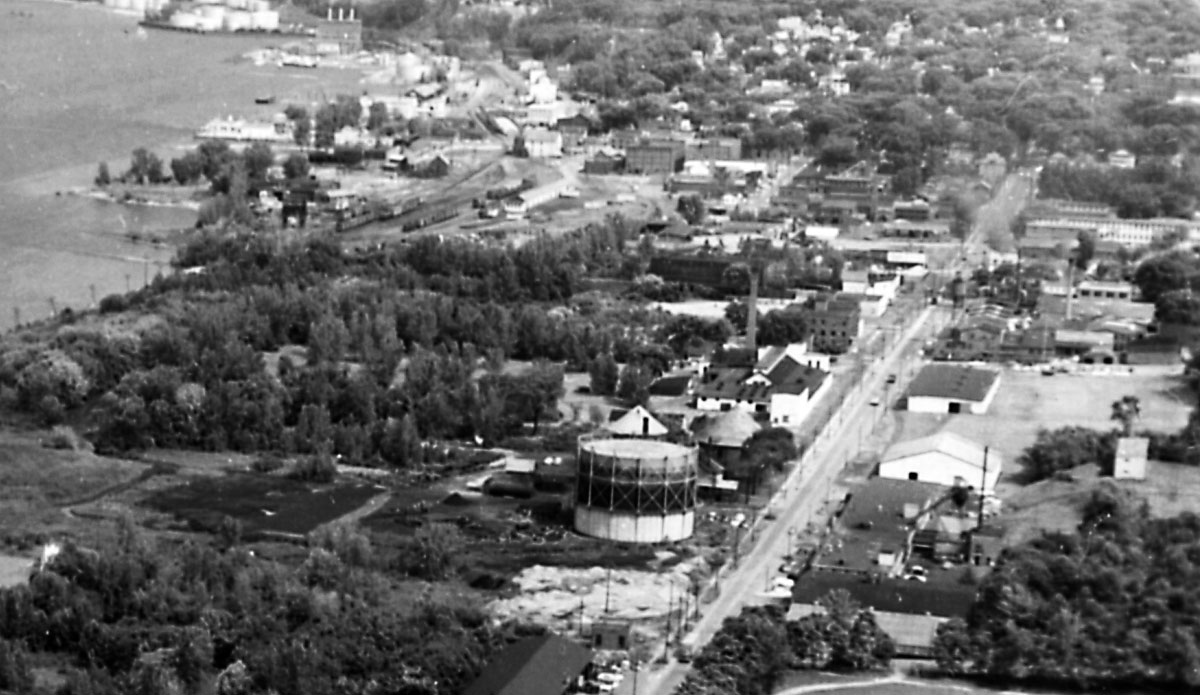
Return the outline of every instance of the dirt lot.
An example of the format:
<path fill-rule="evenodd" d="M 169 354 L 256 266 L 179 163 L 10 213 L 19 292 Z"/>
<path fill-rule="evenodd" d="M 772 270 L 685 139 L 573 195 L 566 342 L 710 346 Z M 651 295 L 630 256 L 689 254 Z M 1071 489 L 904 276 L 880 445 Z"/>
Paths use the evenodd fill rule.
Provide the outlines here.
<path fill-rule="evenodd" d="M 1086 466 L 1070 473 L 1074 480 L 1049 480 L 1025 486 L 1016 481 L 1021 472 L 1016 462 L 1024 450 L 1035 440 L 1038 429 L 1075 425 L 1110 430 L 1117 425 L 1110 419 L 1111 403 L 1128 394 L 1140 398 L 1142 415 L 1137 426 L 1160 431 L 1174 431 L 1184 426 L 1195 402 L 1181 377 L 1172 370 L 1148 368 L 1132 375 L 1127 372 L 1104 375 L 1060 374 L 1049 378 L 1038 371 L 1004 370 L 1001 386 L 988 416 L 916 414 L 893 410 L 898 429 L 892 441 L 902 441 L 946 430 L 988 445 L 1002 454 L 1006 465 L 997 488 L 1005 510 L 999 521 L 1008 529 L 1010 542 L 1018 542 L 1039 533 L 1040 529 L 1070 531 L 1079 524 L 1079 508 L 1100 480 L 1095 466 Z M 1174 464 L 1151 462 L 1146 481 L 1123 481 L 1119 484 L 1148 499 L 1153 513 L 1168 516 L 1191 508 L 1187 502 L 1200 492 L 1200 469 Z"/>
<path fill-rule="evenodd" d="M 1162 431 L 1173 431 L 1183 427 L 1195 403 L 1181 377 L 1159 369 L 1145 369 L 1131 375 L 1127 372 L 1100 374 L 1062 374 L 1044 377 L 1040 371 L 1007 369 L 1002 372 L 1000 389 L 987 416 L 914 414 L 902 411 L 895 414 L 900 425 L 895 441 L 911 439 L 946 430 L 992 447 L 1003 455 L 1005 468 L 997 491 L 1003 499 L 1020 487 L 1013 479 L 1020 473 L 1016 462 L 1022 452 L 1035 440 L 1038 429 L 1076 425 L 1108 430 L 1117 426 L 1111 419 L 1111 404 L 1125 395 L 1134 395 L 1140 399 L 1142 416 L 1136 427 Z"/>

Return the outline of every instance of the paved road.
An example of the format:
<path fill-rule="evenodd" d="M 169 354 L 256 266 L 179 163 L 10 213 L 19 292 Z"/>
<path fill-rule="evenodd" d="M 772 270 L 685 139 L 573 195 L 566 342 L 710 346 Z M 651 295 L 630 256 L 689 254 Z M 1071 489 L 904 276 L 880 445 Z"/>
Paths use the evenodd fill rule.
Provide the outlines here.
<path fill-rule="evenodd" d="M 834 480 L 856 453 L 866 437 L 882 417 L 884 405 L 872 406 L 869 401 L 884 394 L 887 375 L 895 373 L 908 375 L 915 363 L 914 343 L 919 343 L 934 323 L 941 322 L 944 311 L 929 305 L 912 321 L 885 333 L 886 344 L 882 356 L 870 363 L 861 381 L 850 393 L 838 413 L 813 444 L 809 465 L 794 467 L 772 504 L 778 516 L 774 521 L 762 520 L 757 542 L 743 544 L 743 555 L 735 568 L 721 574 L 720 583 L 723 590 L 715 601 L 704 608 L 703 615 L 683 641 L 685 645 L 702 646 L 708 642 L 726 617 L 736 615 L 744 605 L 758 603 L 769 579 L 776 575 L 782 556 L 789 553 L 793 534 L 818 518 Z M 684 680 L 690 666 L 672 660 L 664 667 L 640 673 L 638 691 L 654 695 L 669 695 Z M 899 383 L 890 387 L 893 397 L 903 384 Z"/>

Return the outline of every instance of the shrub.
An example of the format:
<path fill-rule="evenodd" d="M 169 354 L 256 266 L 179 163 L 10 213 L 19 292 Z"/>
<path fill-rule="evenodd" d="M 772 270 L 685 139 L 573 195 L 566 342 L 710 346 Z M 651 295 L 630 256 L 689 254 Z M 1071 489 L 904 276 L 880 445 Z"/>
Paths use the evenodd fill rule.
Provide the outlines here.
<path fill-rule="evenodd" d="M 272 473 L 280 469 L 284 466 L 284 460 L 278 455 L 274 453 L 267 453 L 256 458 L 251 465 L 251 470 L 257 473 L 268 474 Z"/>
<path fill-rule="evenodd" d="M 337 473 L 337 466 L 328 454 L 316 454 L 302 459 L 296 464 L 289 475 L 293 479 L 305 482 L 322 483 L 328 483 L 333 481 Z"/>
<path fill-rule="evenodd" d="M 124 311 L 128 309 L 128 302 L 124 295 L 116 294 L 112 294 L 104 297 L 100 300 L 99 307 L 100 314 L 116 313 Z"/>
<path fill-rule="evenodd" d="M 42 442 L 44 447 L 59 450 L 73 450 L 71 451 L 89 450 L 90 444 L 76 433 L 70 426 L 58 425 L 53 428 L 51 432 Z"/>

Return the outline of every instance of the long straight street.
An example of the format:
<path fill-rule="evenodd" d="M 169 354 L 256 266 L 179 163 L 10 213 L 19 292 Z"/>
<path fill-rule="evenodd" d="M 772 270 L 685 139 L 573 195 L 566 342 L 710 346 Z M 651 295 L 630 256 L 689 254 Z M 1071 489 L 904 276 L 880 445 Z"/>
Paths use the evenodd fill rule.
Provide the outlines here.
<path fill-rule="evenodd" d="M 744 605 L 756 603 L 756 597 L 764 591 L 764 578 L 774 575 L 783 555 L 788 554 L 794 534 L 816 519 L 825 504 L 832 482 L 856 453 L 864 437 L 878 422 L 888 404 L 870 405 L 872 398 L 880 396 L 888 374 L 909 372 L 915 361 L 914 343 L 919 343 L 933 326 L 941 324 L 943 309 L 927 305 L 910 324 L 898 326 L 901 337 L 886 343 L 882 355 L 869 364 L 860 382 L 850 393 L 829 424 L 784 481 L 771 505 L 778 517 L 773 520 L 763 519 L 744 545 L 744 552 L 736 566 L 722 573 L 720 580 L 721 592 L 716 600 L 704 607 L 703 615 L 683 640 L 684 645 L 698 647 L 708 643 L 726 617 L 736 615 Z M 690 665 L 676 661 L 672 658 L 664 667 L 639 674 L 639 691 L 656 695 L 668 695 L 685 679 Z M 890 397 L 903 386 L 901 382 L 893 385 Z"/>

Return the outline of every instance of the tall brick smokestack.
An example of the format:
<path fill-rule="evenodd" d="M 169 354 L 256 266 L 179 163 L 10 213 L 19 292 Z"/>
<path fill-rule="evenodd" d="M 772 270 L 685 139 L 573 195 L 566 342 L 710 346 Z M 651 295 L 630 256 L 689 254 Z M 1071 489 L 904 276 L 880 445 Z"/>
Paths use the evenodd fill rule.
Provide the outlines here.
<path fill-rule="evenodd" d="M 752 265 L 750 268 L 750 292 L 748 302 L 748 312 L 746 330 L 746 345 L 754 354 L 754 359 L 757 359 L 757 338 L 756 334 L 757 330 L 757 309 L 758 287 L 759 278 L 756 268 Z"/>

